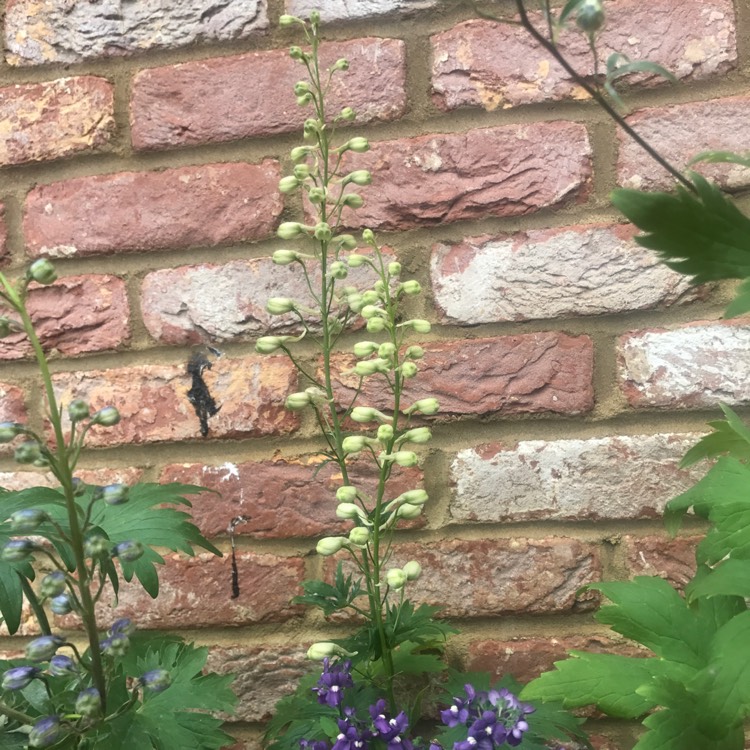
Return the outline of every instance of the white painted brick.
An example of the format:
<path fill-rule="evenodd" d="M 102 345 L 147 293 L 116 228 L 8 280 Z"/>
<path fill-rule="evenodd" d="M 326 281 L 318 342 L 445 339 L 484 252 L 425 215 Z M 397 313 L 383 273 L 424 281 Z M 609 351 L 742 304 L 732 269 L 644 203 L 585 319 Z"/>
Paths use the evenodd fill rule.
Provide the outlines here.
<path fill-rule="evenodd" d="M 320 11 L 323 21 L 350 20 L 391 13 L 415 11 L 427 9 L 438 5 L 439 0 L 286 0 L 286 12 L 295 15 L 306 17 L 314 10 Z"/>

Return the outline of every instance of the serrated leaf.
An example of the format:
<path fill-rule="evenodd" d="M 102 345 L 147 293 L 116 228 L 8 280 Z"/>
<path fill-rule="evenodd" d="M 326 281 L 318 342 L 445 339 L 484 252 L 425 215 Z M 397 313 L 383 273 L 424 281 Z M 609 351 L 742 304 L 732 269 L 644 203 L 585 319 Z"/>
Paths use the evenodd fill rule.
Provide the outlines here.
<path fill-rule="evenodd" d="M 731 200 L 716 187 L 697 174 L 691 174 L 697 195 L 680 186 L 675 193 L 647 192 L 622 189 L 614 191 L 612 198 L 614 205 L 634 224 L 648 234 L 637 237 L 638 243 L 657 252 L 667 265 L 679 272 L 691 276 L 694 284 L 729 278 L 745 279 L 750 277 L 750 219 L 740 212 Z"/>
<path fill-rule="evenodd" d="M 555 670 L 545 673 L 528 684 L 521 692 L 521 699 L 529 701 L 539 700 L 560 702 L 566 709 L 594 705 L 609 715 L 618 718 L 637 718 L 652 710 L 656 703 L 638 694 L 637 690 L 652 681 L 654 677 L 670 672 L 674 666 L 657 658 L 635 658 L 618 655 L 571 652 L 571 658 L 555 663 Z"/>
<path fill-rule="evenodd" d="M 682 468 L 692 465 L 702 458 L 707 457 L 712 458 L 723 454 L 727 454 L 743 461 L 750 460 L 750 431 L 738 415 L 725 404 L 719 404 L 726 417 L 725 420 L 712 421 L 708 423 L 714 431 L 700 439 L 696 445 L 691 448 L 680 463 Z"/>
<path fill-rule="evenodd" d="M 710 598 L 717 596 L 735 596 L 745 598 L 750 598 L 750 559 L 728 559 L 696 581 L 691 582 L 688 593 L 691 600 L 703 597 Z"/>
<path fill-rule="evenodd" d="M 599 590 L 613 603 L 601 607 L 596 616 L 597 620 L 608 625 L 616 632 L 647 647 L 659 657 L 697 669 L 702 668 L 705 664 L 708 641 L 713 632 L 707 631 L 689 608 L 686 602 L 668 582 L 658 577 L 638 576 L 631 581 L 590 584 L 587 589 Z"/>

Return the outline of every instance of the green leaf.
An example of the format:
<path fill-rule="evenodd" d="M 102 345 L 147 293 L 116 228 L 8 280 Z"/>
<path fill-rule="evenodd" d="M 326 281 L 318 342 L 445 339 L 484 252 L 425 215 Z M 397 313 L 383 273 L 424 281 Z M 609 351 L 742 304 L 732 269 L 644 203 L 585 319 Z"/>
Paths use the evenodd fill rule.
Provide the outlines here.
<path fill-rule="evenodd" d="M 724 314 L 724 318 L 732 318 L 740 316 L 750 312 L 750 279 L 746 279 L 739 286 L 736 291 L 734 298 L 727 307 Z"/>
<path fill-rule="evenodd" d="M 656 676 L 668 674 L 673 666 L 657 658 L 634 658 L 617 655 L 571 652 L 571 658 L 555 663 L 555 670 L 543 674 L 524 688 L 520 697 L 528 701 L 540 700 L 560 702 L 565 708 L 576 708 L 591 705 L 595 705 L 610 716 L 621 718 L 637 718 L 654 708 L 656 704 L 635 691 L 647 684 Z"/>
<path fill-rule="evenodd" d="M 709 598 L 717 596 L 735 596 L 745 598 L 750 598 L 750 559 L 733 559 L 729 558 L 714 569 L 709 570 L 706 574 L 699 579 L 691 582 L 688 593 L 691 599 L 695 599 L 703 597 Z"/>
<path fill-rule="evenodd" d="M 327 617 L 335 612 L 350 606 L 355 599 L 362 594 L 361 580 L 353 581 L 352 573 L 345 577 L 343 570 L 343 565 L 340 561 L 337 566 L 333 585 L 317 580 L 307 580 L 301 584 L 305 593 L 292 599 L 294 604 L 303 604 L 320 608 Z"/>
<path fill-rule="evenodd" d="M 700 439 L 697 444 L 690 449 L 682 460 L 680 466 L 683 468 L 692 465 L 702 458 L 713 458 L 720 455 L 727 454 L 743 461 L 750 459 L 750 432 L 742 420 L 727 405 L 719 404 L 728 419 L 709 422 L 714 431 Z"/>
<path fill-rule="evenodd" d="M 558 24 L 563 25 L 561 24 L 565 23 L 571 14 L 578 10 L 579 7 L 583 4 L 584 0 L 568 0 L 568 1 L 563 8 L 558 19 Z"/>
<path fill-rule="evenodd" d="M 708 163 L 733 163 L 750 168 L 750 155 L 744 156 L 735 152 L 716 150 L 710 150 L 701 152 L 692 158 L 688 163 L 688 167 L 701 162 Z"/>
<path fill-rule="evenodd" d="M 697 195 L 680 186 L 674 194 L 659 192 L 651 193 L 621 189 L 614 191 L 612 198 L 614 205 L 633 223 L 647 234 L 637 238 L 638 243 L 657 252 L 667 265 L 679 272 L 693 277 L 692 281 L 697 284 L 720 279 L 735 278 L 744 279 L 750 277 L 750 220 L 716 187 L 697 174 L 691 174 Z"/>
<path fill-rule="evenodd" d="M 596 616 L 597 620 L 612 627 L 618 633 L 647 647 L 659 657 L 699 670 L 705 663 L 708 640 L 713 633 L 705 629 L 683 599 L 668 582 L 658 577 L 640 576 L 631 581 L 590 584 L 587 588 L 601 591 L 613 604 L 602 606 Z"/>

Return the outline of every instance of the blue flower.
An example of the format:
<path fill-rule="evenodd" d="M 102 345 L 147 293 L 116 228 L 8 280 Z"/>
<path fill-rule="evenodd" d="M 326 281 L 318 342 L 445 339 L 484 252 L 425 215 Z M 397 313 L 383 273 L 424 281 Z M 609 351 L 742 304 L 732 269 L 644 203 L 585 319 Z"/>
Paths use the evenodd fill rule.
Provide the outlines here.
<path fill-rule="evenodd" d="M 311 689 L 317 694 L 317 699 L 320 704 L 326 704 L 332 707 L 337 707 L 341 704 L 343 696 L 343 688 L 350 687 L 354 685 L 350 672 L 352 662 L 348 660 L 342 663 L 337 663 L 331 667 L 328 657 L 323 660 L 324 669 L 318 682 L 316 687 Z"/>
<path fill-rule="evenodd" d="M 382 698 L 377 703 L 370 707 L 370 713 L 373 721 L 373 725 L 377 739 L 387 743 L 388 750 L 413 750 L 413 745 L 410 740 L 402 735 L 408 727 L 409 722 L 405 712 L 401 711 L 395 718 L 389 718 L 385 711 L 386 706 L 385 702 Z"/>
<path fill-rule="evenodd" d="M 61 738 L 62 730 L 59 716 L 47 716 L 37 721 L 33 726 L 29 734 L 28 745 L 32 748 L 47 747 L 57 742 Z"/>
<path fill-rule="evenodd" d="M 58 654 L 52 657 L 49 664 L 48 670 L 51 675 L 56 676 L 66 676 L 77 673 L 78 669 L 76 664 L 73 659 L 67 656 Z"/>
<path fill-rule="evenodd" d="M 332 750 L 366 750 L 369 746 L 367 741 L 372 738 L 372 733 L 367 730 L 361 731 L 347 719 L 338 720 L 338 725 L 340 732 L 337 736 L 334 744 Z"/>
<path fill-rule="evenodd" d="M 3 674 L 2 681 L 2 688 L 5 690 L 19 690 L 28 686 L 39 674 L 41 670 L 38 667 L 24 666 L 9 669 Z"/>
<path fill-rule="evenodd" d="M 62 637 L 55 635 L 45 635 L 37 638 L 28 643 L 25 650 L 27 658 L 32 661 L 37 662 L 47 661 L 53 657 L 58 649 L 66 641 Z"/>

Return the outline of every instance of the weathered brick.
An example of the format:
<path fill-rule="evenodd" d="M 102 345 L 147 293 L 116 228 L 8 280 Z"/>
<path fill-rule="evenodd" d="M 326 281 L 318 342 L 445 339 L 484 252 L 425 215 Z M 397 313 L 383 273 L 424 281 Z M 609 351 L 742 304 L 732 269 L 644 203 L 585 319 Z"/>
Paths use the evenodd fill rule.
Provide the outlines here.
<path fill-rule="evenodd" d="M 433 58 L 432 77 L 434 101 L 440 108 L 448 110 L 463 106 L 477 106 L 491 110 L 550 100 L 587 98 L 586 92 L 572 80 L 559 64 L 534 41 L 525 29 L 518 26 L 482 20 L 470 20 L 432 37 Z M 614 52 L 626 53 L 632 60 L 648 59 L 665 67 L 681 80 L 699 79 L 726 72 L 735 66 L 737 58 L 735 16 L 731 0 L 685 0 L 677 5 L 669 0 L 654 0 L 646 5 L 636 0 L 620 0 L 607 6 L 607 23 L 597 38 L 600 59 L 605 60 Z M 560 49 L 575 69 L 585 75 L 593 75 L 593 63 L 585 36 L 577 31 L 562 33 L 559 42 Z M 640 76 L 641 81 L 650 84 L 664 82 L 661 78 Z M 540 14 L 532 14 L 533 21 L 540 26 L 544 23 Z"/>
<path fill-rule="evenodd" d="M 734 97 L 642 110 L 629 116 L 627 120 L 656 150 L 678 169 L 684 170 L 689 160 L 704 150 L 717 150 L 746 152 L 747 140 L 743 136 L 750 114 L 750 96 Z M 619 131 L 618 181 L 624 186 L 637 189 L 652 190 L 671 188 L 674 184 L 673 178 L 653 161 L 636 143 Z M 722 186 L 731 188 L 746 187 L 750 182 L 747 169 L 737 165 L 727 164 L 698 164 L 695 168 Z"/>
<path fill-rule="evenodd" d="M 390 566 L 399 566 L 412 559 L 418 560 L 424 569 L 421 579 L 409 584 L 408 592 L 412 600 L 441 607 L 441 617 L 475 617 L 514 613 L 533 614 L 574 611 L 590 607 L 597 595 L 590 593 L 575 597 L 579 587 L 601 579 L 601 563 L 598 551 L 594 545 L 566 538 L 553 537 L 546 539 L 447 540 L 425 544 L 411 543 L 394 545 Z M 333 558 L 328 566 L 331 573 L 336 566 Z"/>
<path fill-rule="evenodd" d="M 23 84 L 0 88 L 0 120 L 3 124 L 0 134 L 0 165 L 12 165 L 60 158 L 84 151 L 97 149 L 108 143 L 115 128 L 112 84 L 105 79 L 91 76 L 82 76 L 41 83 Z"/>
<path fill-rule="evenodd" d="M 8 246 L 8 230 L 5 218 L 5 205 L 0 202 L 0 264 L 4 263 L 8 260 L 10 253 L 10 249 Z"/>
<path fill-rule="evenodd" d="M 686 277 L 672 271 L 657 258 L 656 254 L 640 247 L 631 240 L 636 231 L 629 225 L 579 226 L 521 232 L 513 235 L 473 238 L 451 244 L 438 244 L 433 247 L 431 263 L 432 289 L 443 321 L 469 324 L 614 313 L 653 308 L 691 301 L 702 291 L 690 286 Z"/>
<path fill-rule="evenodd" d="M 98 57 L 119 57 L 153 49 L 173 49 L 199 42 L 226 41 L 243 38 L 268 27 L 267 0 L 231 0 L 224 2 L 213 0 L 197 0 L 185 3 L 164 3 L 159 0 L 141 0 L 135 3 L 124 3 L 107 0 L 102 3 L 71 3 L 66 0 L 8 0 L 5 13 L 5 31 L 6 59 L 11 65 L 37 65 L 49 63 L 71 63 Z"/>
<path fill-rule="evenodd" d="M 269 257 L 246 260 L 235 260 L 223 265 L 206 264 L 158 270 L 148 274 L 142 284 L 141 308 L 145 325 L 152 337 L 161 343 L 174 344 L 193 344 L 203 342 L 237 340 L 268 333 L 302 333 L 297 315 L 270 315 L 265 310 L 266 301 L 272 296 L 289 297 L 312 308 L 316 308 L 303 274 L 297 265 L 286 267 L 275 265 Z M 365 266 L 350 271 L 347 283 L 357 286 L 372 285 L 376 277 L 369 267 Z M 315 284 L 319 284 L 320 270 L 308 262 L 308 271 Z M 310 316 L 306 319 L 313 330 L 320 321 L 319 317 Z"/>
<path fill-rule="evenodd" d="M 402 402 L 406 405 L 420 398 L 436 397 L 440 403 L 442 416 L 551 412 L 573 414 L 590 410 L 593 405 L 592 375 L 593 367 L 593 350 L 591 340 L 584 336 L 573 337 L 555 332 L 535 333 L 489 338 L 434 342 L 427 347 L 424 359 L 420 361 L 420 375 L 407 382 Z M 350 401 L 359 384 L 359 377 L 352 373 L 353 360 L 347 356 L 336 357 L 338 397 L 342 403 Z M 385 392 L 382 376 L 376 376 L 365 379 L 362 401 L 386 410 L 390 403 Z"/>
<path fill-rule="evenodd" d="M 553 669 L 554 662 L 565 659 L 568 653 L 573 650 L 601 653 L 616 653 L 635 656 L 645 654 L 633 645 L 617 642 L 611 638 L 595 635 L 586 636 L 572 635 L 556 637 L 525 637 L 508 640 L 483 640 L 473 641 L 469 646 L 466 668 L 470 671 L 490 672 L 492 679 L 499 679 L 509 674 L 522 683 L 526 683 Z"/>
<path fill-rule="evenodd" d="M 103 628 L 119 617 L 129 617 L 143 629 L 173 629 L 238 626 L 264 622 L 281 622 L 301 613 L 301 607 L 290 605 L 291 598 L 299 592 L 299 585 L 304 576 L 304 561 L 300 558 L 288 558 L 275 555 L 237 552 L 237 562 L 239 574 L 240 597 L 232 599 L 230 556 L 221 558 L 205 553 L 190 558 L 170 554 L 165 557 L 166 565 L 158 568 L 160 585 L 158 599 L 153 601 L 137 581 L 121 585 L 118 606 L 113 610 L 108 603 L 97 608 Z M 76 622 L 70 615 L 63 622 L 70 627 Z"/>
<path fill-rule="evenodd" d="M 632 407 L 698 407 L 715 405 L 720 402 L 733 404 L 750 401 L 750 325 L 734 322 L 700 322 L 669 330 L 657 329 L 631 332 L 620 338 L 618 349 L 620 387 Z"/>
<path fill-rule="evenodd" d="M 343 214 L 348 225 L 397 230 L 493 216 L 514 216 L 557 205 L 568 199 L 583 199 L 587 193 L 591 171 L 590 146 L 584 125 L 565 122 L 543 122 L 472 130 L 454 134 L 434 134 L 373 144 L 370 153 L 351 155 L 346 166 L 373 170 L 373 185 L 362 192 L 366 204 L 355 211 L 348 209 Z"/>
<path fill-rule="evenodd" d="M 294 692 L 300 679 L 319 667 L 306 659 L 306 647 L 291 644 L 265 647 L 231 646 L 211 649 L 206 669 L 219 674 L 230 674 L 234 676 L 233 688 L 239 699 L 233 719 L 243 721 L 254 722 L 267 720 L 273 715 L 276 701 Z"/>
<path fill-rule="evenodd" d="M 28 471 L 0 472 L 0 487 L 10 491 L 18 491 L 34 487 L 60 487 L 59 481 L 49 472 L 26 470 Z M 140 480 L 143 474 L 143 470 L 137 467 L 126 467 L 119 469 L 80 469 L 76 471 L 75 475 L 87 484 L 98 485 L 104 485 L 114 483 L 134 484 Z"/>
<path fill-rule="evenodd" d="M 205 536 L 214 537 L 226 534 L 228 525 L 234 517 L 244 515 L 248 521 L 237 526 L 235 533 L 260 538 L 289 538 L 348 533 L 352 522 L 338 520 L 335 515 L 335 491 L 343 483 L 337 466 L 328 464 L 315 473 L 322 459 L 313 455 L 299 458 L 234 464 L 229 462 L 216 466 L 200 464 L 179 464 L 167 466 L 160 477 L 161 482 L 175 481 L 203 486 L 215 491 L 191 497 L 193 518 Z M 389 498 L 422 485 L 422 472 L 414 468 L 394 471 L 389 482 Z M 373 464 L 362 461 L 351 463 L 350 480 L 370 495 L 377 486 Z"/>
<path fill-rule="evenodd" d="M 191 385 L 191 377 L 184 366 L 145 365 L 100 371 L 60 373 L 53 377 L 59 401 L 65 404 L 76 398 L 85 398 L 94 410 L 114 404 L 123 418 L 119 424 L 112 428 L 96 427 L 89 432 L 87 444 L 93 446 L 108 446 L 126 443 L 142 443 L 196 439 L 200 437 L 199 420 L 187 395 Z M 210 436 L 227 438 L 252 437 L 287 433 L 296 428 L 298 417 L 284 408 L 283 400 L 296 381 L 294 368 L 284 358 L 251 356 L 240 359 L 221 358 L 203 372 L 204 380 L 220 411 L 209 419 Z"/>
<path fill-rule="evenodd" d="M 299 63 L 291 59 L 285 49 L 193 62 L 141 71 L 134 79 L 131 103 L 132 144 L 139 149 L 164 148 L 269 135 L 300 130 L 310 110 L 298 107 L 292 90 L 295 82 L 303 76 Z M 406 108 L 404 42 L 392 39 L 365 38 L 320 46 L 321 64 L 327 67 L 343 56 L 351 62 L 349 71 L 335 75 L 327 103 L 332 112 L 349 105 L 356 110 L 358 122 L 393 120 L 402 116 Z"/>
<path fill-rule="evenodd" d="M 27 415 L 25 403 L 25 395 L 22 389 L 16 386 L 5 383 L 0 383 L 0 422 L 9 421 L 23 423 L 27 421 Z"/>
<path fill-rule="evenodd" d="M 149 172 L 132 172 L 76 178 L 40 186 L 30 192 L 25 205 L 24 230 L 28 252 L 32 255 L 63 256 L 184 248 L 205 245 L 211 246 L 266 237 L 271 233 L 283 206 L 277 187 L 280 166 L 274 160 L 265 160 L 262 164 L 228 163 L 193 166 Z"/>
<path fill-rule="evenodd" d="M 324 21 L 351 20 L 390 13 L 407 13 L 431 8 L 438 5 L 439 0 L 286 0 L 286 12 L 292 14 L 300 16 L 308 16 L 311 11 L 317 10 L 321 12 Z"/>
<path fill-rule="evenodd" d="M 28 306 L 38 337 L 46 350 L 55 350 L 69 356 L 116 348 L 130 337 L 130 314 L 125 285 L 122 279 L 108 275 L 87 275 L 63 278 L 51 285 L 33 288 L 28 295 Z M 12 359 L 31 356 L 32 350 L 25 334 L 18 332 L 0 340 L 0 359 Z"/>
<path fill-rule="evenodd" d="M 693 576 L 696 570 L 695 549 L 702 537 L 693 536 L 670 538 L 665 535 L 640 537 L 628 535 L 622 539 L 625 550 L 626 562 L 630 577 L 638 575 L 658 576 L 666 579 L 674 586 L 681 589 Z"/>
<path fill-rule="evenodd" d="M 700 436 L 693 434 L 658 434 L 598 438 L 585 440 L 523 441 L 511 450 L 490 446 L 462 450 L 454 458 L 450 471 L 453 493 L 450 508 L 451 517 L 456 521 L 513 522 L 536 520 L 582 520 L 654 518 L 660 516 L 667 501 L 685 490 L 701 477 L 705 470 L 702 466 L 685 471 L 679 468 L 679 461 Z"/>

